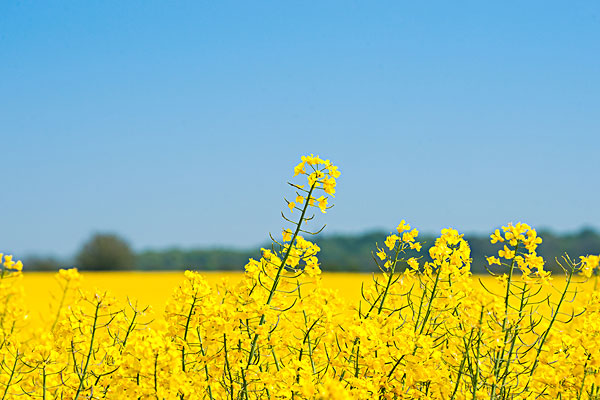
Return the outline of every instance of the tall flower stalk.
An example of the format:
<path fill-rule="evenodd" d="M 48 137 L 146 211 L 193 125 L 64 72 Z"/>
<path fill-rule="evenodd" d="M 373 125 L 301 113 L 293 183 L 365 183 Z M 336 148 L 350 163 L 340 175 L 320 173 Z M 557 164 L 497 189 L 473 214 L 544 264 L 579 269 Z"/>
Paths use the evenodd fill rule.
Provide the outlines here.
<path fill-rule="evenodd" d="M 325 160 L 311 154 L 310 156 L 303 156 L 300 163 L 294 168 L 294 176 L 305 176 L 309 186 L 289 183 L 296 191 L 296 195 L 293 201 L 285 199 L 290 213 L 297 211 L 301 212 L 298 219 L 294 220 L 282 213 L 284 220 L 292 225 L 292 228 L 284 229 L 282 233 L 283 243 L 273 239 L 274 244 L 272 252 L 265 251 L 259 267 L 253 259 L 246 267 L 246 271 L 257 278 L 260 283 L 268 292 L 264 307 L 269 308 L 280 286 L 281 281 L 288 272 L 294 280 L 303 273 L 310 275 L 321 273 L 315 255 L 318 249 L 303 239 L 300 233 L 316 234 L 321 231 L 313 232 L 306 230 L 305 225 L 315 216 L 307 217 L 308 210 L 312 207 L 316 207 L 323 213 L 333 206 L 328 204 L 329 196 L 335 195 L 336 179 L 341 175 L 337 168 L 329 160 Z M 266 316 L 263 312 L 254 332 L 246 364 L 246 370 L 254 364 L 259 364 L 260 358 L 257 353 L 259 335 L 266 333 L 263 328 L 266 322 Z M 248 385 L 245 379 L 241 389 L 242 397 L 248 397 Z M 265 286 L 260 277 L 272 279 L 270 286 Z M 281 253 L 275 251 L 275 245 L 279 246 Z M 323 195 L 316 196 L 316 191 L 322 191 Z M 274 277 L 272 271 L 274 267 L 275 271 Z"/>

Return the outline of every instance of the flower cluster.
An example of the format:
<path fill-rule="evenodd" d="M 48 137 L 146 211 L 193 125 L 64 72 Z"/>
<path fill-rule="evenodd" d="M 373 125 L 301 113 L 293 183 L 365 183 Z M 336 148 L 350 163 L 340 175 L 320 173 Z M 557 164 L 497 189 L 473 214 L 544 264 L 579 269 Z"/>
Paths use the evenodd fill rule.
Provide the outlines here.
<path fill-rule="evenodd" d="M 503 248 L 498 251 L 498 256 L 506 261 L 502 262 L 499 258 L 492 256 L 487 258 L 489 265 L 508 265 L 511 269 L 516 265 L 524 276 L 528 277 L 533 273 L 537 277 L 544 279 L 549 278 L 549 272 L 544 270 L 544 259 L 536 254 L 537 246 L 542 242 L 542 238 L 538 237 L 536 230 L 524 223 L 518 223 L 514 225 L 512 223 L 502 227 L 503 233 L 497 228 L 491 236 L 491 243 L 503 243 Z"/>
<path fill-rule="evenodd" d="M 301 175 L 306 175 L 308 182 L 308 189 L 304 185 L 290 184 L 297 189 L 295 200 L 287 202 L 291 213 L 296 209 L 301 211 L 301 207 L 305 202 L 312 207 L 317 206 L 324 214 L 329 207 L 327 194 L 334 197 L 336 185 L 336 180 L 340 175 L 339 169 L 328 160 L 322 160 L 319 156 L 309 155 L 311 156 L 302 156 L 301 161 L 294 169 L 294 176 Z M 314 190 L 322 190 L 325 194 L 315 198 Z"/>

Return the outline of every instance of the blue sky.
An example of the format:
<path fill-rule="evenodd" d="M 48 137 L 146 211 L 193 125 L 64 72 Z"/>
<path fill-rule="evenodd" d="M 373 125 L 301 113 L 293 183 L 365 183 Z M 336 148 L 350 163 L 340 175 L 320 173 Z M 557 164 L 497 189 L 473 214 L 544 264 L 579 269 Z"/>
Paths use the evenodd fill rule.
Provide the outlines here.
<path fill-rule="evenodd" d="M 452 225 L 463 232 L 486 232 L 505 223 L 521 221 L 562 232 L 589 226 L 600 228 L 600 2 L 348 2 L 290 2 L 17 1 L 0 3 L 0 179 L 4 189 L 0 202 L 0 249 L 21 256 L 31 253 L 70 256 L 96 231 L 115 232 L 128 239 L 135 249 L 204 246 L 253 246 L 268 240 L 268 232 L 279 232 L 288 179 L 302 154 L 314 153 L 331 159 L 341 170 L 334 208 L 320 218 L 329 233 L 394 228 L 401 218 L 427 233 Z"/>

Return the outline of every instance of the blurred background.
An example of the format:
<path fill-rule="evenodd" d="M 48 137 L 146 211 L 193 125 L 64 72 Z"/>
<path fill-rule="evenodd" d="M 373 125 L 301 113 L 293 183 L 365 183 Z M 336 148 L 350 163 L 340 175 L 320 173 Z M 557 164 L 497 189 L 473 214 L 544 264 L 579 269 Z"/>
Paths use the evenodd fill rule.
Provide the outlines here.
<path fill-rule="evenodd" d="M 539 252 L 551 260 L 567 251 L 572 257 L 600 252 L 600 165 L 600 3 L 594 1 L 564 2 L 375 2 L 326 1 L 318 2 L 167 2 L 151 1 L 43 2 L 18 1 L 0 3 L 0 176 L 4 195 L 0 196 L 0 251 L 24 260 L 26 270 L 76 266 L 83 269 L 239 269 L 285 227 L 280 212 L 286 209 L 284 196 L 294 196 L 287 183 L 301 155 L 313 153 L 329 159 L 341 169 L 333 210 L 317 217 L 317 224 L 328 224 L 318 240 L 324 270 L 372 271 L 371 249 L 403 219 L 421 231 L 429 244 L 442 228 L 455 227 L 471 241 L 475 270 L 483 268 L 483 256 L 496 253 L 487 240 L 494 229 L 511 222 L 528 222 L 545 238 Z"/>

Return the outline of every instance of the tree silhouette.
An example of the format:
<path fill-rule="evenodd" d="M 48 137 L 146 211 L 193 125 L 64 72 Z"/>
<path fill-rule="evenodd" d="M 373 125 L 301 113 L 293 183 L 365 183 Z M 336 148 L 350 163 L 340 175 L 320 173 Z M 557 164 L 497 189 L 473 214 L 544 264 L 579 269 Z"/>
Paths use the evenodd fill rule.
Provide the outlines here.
<path fill-rule="evenodd" d="M 133 269 L 135 265 L 135 257 L 129 245 L 126 241 L 114 234 L 107 234 L 95 233 L 90 240 L 83 245 L 76 258 L 76 266 L 81 270 L 122 270 Z"/>

